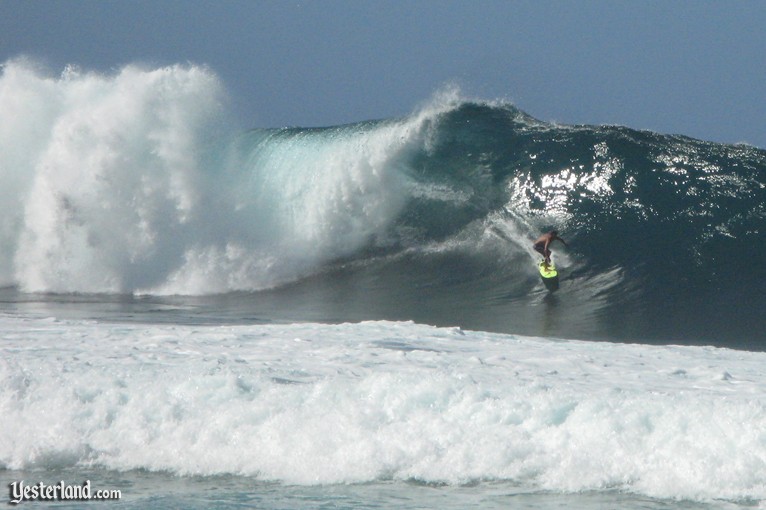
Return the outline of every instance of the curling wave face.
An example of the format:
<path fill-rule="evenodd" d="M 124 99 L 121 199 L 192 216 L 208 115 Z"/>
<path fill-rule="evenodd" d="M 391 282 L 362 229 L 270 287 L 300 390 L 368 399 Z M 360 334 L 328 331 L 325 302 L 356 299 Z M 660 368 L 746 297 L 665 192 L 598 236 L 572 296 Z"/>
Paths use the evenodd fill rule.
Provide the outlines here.
<path fill-rule="evenodd" d="M 0 80 L 0 214 L 0 278 L 3 284 L 34 292 L 169 295 L 210 295 L 245 290 L 265 310 L 289 301 L 292 313 L 327 320 L 365 318 L 414 319 L 435 324 L 458 324 L 476 329 L 562 336 L 707 341 L 762 348 L 766 319 L 752 311 L 766 309 L 765 264 L 755 256 L 765 248 L 766 152 L 752 147 L 723 145 L 617 127 L 561 126 L 539 122 L 508 104 L 465 101 L 449 90 L 409 117 L 319 129 L 259 129 L 242 133 L 228 121 L 222 87 L 215 75 L 203 67 L 179 66 L 150 70 L 129 66 L 110 76 L 69 70 L 54 79 L 21 61 L 5 63 Z M 555 253 L 562 280 L 558 294 L 547 296 L 537 277 L 530 243 L 542 230 L 556 227 L 572 248 Z"/>

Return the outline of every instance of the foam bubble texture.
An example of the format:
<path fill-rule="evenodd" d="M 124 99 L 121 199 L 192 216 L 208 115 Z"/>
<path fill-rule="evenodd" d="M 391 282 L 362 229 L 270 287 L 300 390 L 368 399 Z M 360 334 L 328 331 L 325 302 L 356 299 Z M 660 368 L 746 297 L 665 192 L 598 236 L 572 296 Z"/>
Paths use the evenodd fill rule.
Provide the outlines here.
<path fill-rule="evenodd" d="M 4 63 L 0 71 L 0 285 L 18 285 L 23 291 L 186 294 L 202 294 L 267 288 L 307 275 L 328 261 L 347 256 L 375 241 L 385 243 L 386 231 L 404 206 L 406 177 L 398 157 L 420 138 L 429 118 L 455 105 L 454 94 L 442 94 L 418 113 L 405 119 L 320 130 L 263 130 L 260 142 L 240 133 L 225 110 L 226 95 L 217 76 L 206 68 L 192 65 L 149 69 L 130 65 L 108 75 L 68 69 L 56 78 L 22 60 Z"/>
<path fill-rule="evenodd" d="M 766 354 L 699 347 L 662 347 L 548 340 L 383 322 L 337 325 L 309 324 L 229 327 L 133 326 L 5 318 L 0 323 L 3 340 L 0 362 L 0 466 L 11 469 L 94 464 L 112 469 L 165 470 L 182 475 L 231 473 L 294 484 L 320 484 L 409 479 L 457 484 L 481 480 L 510 480 L 525 486 L 559 491 L 618 489 L 664 498 L 759 500 L 766 497 L 766 383 L 762 370 Z"/>
<path fill-rule="evenodd" d="M 52 78 L 24 62 L 5 63 L 0 78 L 0 116 L 9 127 L 0 132 L 0 177 L 4 186 L 11 181 L 14 200 L 4 197 L 0 205 L 10 214 L 3 232 L 5 280 L 31 291 L 53 291 L 120 292 L 163 280 L 163 275 L 188 245 L 204 194 L 204 173 L 200 163 L 205 140 L 222 111 L 222 89 L 216 77 L 203 68 L 178 66 L 150 70 L 129 66 L 110 76 L 67 69 L 60 77 Z"/>

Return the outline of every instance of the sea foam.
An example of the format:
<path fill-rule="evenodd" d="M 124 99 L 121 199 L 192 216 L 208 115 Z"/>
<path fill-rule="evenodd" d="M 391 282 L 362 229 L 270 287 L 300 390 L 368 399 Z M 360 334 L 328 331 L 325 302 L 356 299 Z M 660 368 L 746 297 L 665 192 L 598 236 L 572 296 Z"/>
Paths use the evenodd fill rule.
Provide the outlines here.
<path fill-rule="evenodd" d="M 159 281 L 189 241 L 204 193 L 206 178 L 201 165 L 202 152 L 222 110 L 222 90 L 216 76 L 202 68 L 178 66 L 149 70 L 130 65 L 111 75 L 81 72 L 71 67 L 55 79 L 23 61 L 5 63 L 0 80 L 0 116 L 5 127 L 0 136 L 0 178 L 7 194 L 0 205 L 7 214 L 3 231 L 3 283 L 17 284 L 29 291 L 55 291 L 120 292 Z"/>
<path fill-rule="evenodd" d="M 402 168 L 400 155 L 413 143 L 422 142 L 430 118 L 456 104 L 454 93 L 441 94 L 417 113 L 405 119 L 324 129 L 241 131 L 227 111 L 225 91 L 217 76 L 204 66 L 178 65 L 154 69 L 130 65 L 109 74 L 80 71 L 72 67 L 55 77 L 28 62 L 19 60 L 4 63 L 0 77 L 0 237 L 0 285 L 15 285 L 25 291 L 180 294 L 205 294 L 271 287 L 309 274 L 327 261 L 349 256 L 372 243 L 386 244 L 387 231 L 406 203 L 407 169 Z"/>
<path fill-rule="evenodd" d="M 762 370 L 766 354 L 703 347 L 651 346 L 552 340 L 389 322 L 330 325 L 306 324 L 251 326 L 144 326 L 4 317 L 0 323 L 3 354 L 0 361 L 0 466 L 7 469 L 53 468 L 94 465 L 116 470 L 161 470 L 184 475 L 237 474 L 292 484 L 352 483 L 395 479 L 454 484 L 503 479 L 532 488 L 556 491 L 623 490 L 662 498 L 760 500 L 766 497 L 766 383 Z"/>

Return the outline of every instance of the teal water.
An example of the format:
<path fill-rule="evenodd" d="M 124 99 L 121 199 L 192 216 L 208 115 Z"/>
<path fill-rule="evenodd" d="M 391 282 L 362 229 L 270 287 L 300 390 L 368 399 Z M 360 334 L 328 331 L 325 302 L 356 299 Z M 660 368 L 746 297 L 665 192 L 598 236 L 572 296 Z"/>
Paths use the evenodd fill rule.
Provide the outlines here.
<path fill-rule="evenodd" d="M 243 129 L 227 123 L 220 81 L 206 68 L 174 66 L 151 71 L 127 66 L 111 75 L 71 72 L 54 79 L 17 61 L 1 68 L 0 118 L 13 128 L 0 134 L 0 481 L 91 481 L 96 488 L 124 490 L 121 502 L 87 503 L 94 508 L 758 508 L 766 496 L 763 354 L 766 338 L 766 265 L 757 255 L 766 249 L 766 150 L 610 126 L 562 126 L 538 121 L 508 103 L 468 100 L 446 92 L 409 116 L 324 128 Z M 553 246 L 561 287 L 552 294 L 541 285 L 531 244 L 540 233 L 555 228 L 570 246 Z M 27 502 L 28 506 L 80 508 L 82 503 Z"/>
<path fill-rule="evenodd" d="M 277 316 L 297 320 L 351 320 L 383 318 L 515 333 L 654 342 L 711 343 L 749 349 L 763 349 L 766 318 L 752 311 L 766 308 L 766 264 L 757 255 L 766 249 L 766 151 L 751 146 L 719 144 L 614 126 L 565 126 L 540 122 L 507 103 L 464 100 L 455 93 L 440 94 L 411 116 L 324 128 L 242 129 L 226 123 L 226 113 L 220 110 L 220 84 L 208 69 L 175 66 L 151 72 L 129 67 L 112 76 L 72 72 L 53 81 L 20 63 L 4 66 L 2 79 L 9 94 L 33 91 L 27 101 L 0 104 L 0 111 L 29 110 L 0 141 L 1 227 L 0 284 L 31 294 L 118 296 L 234 296 L 232 303 L 248 302 L 265 319 Z M 531 242 L 549 229 L 557 229 L 570 247 L 554 246 L 554 256 L 562 276 L 561 290 L 548 300 L 542 293 Z M 128 98 L 134 109 L 119 107 Z"/>
<path fill-rule="evenodd" d="M 248 478 L 227 476 L 207 477 L 180 477 L 168 474 L 140 472 L 114 473 L 84 470 L 68 472 L 3 472 L 3 480 L 38 480 L 42 476 L 51 480 L 67 479 L 90 480 L 94 487 L 120 489 L 122 496 L 121 500 L 99 501 L 87 501 L 87 508 L 143 509 L 148 508 L 165 509 L 254 508 L 276 510 L 336 509 L 340 510 L 371 509 L 396 509 L 410 510 L 428 508 L 458 509 L 481 508 L 490 510 L 511 508 L 545 510 L 618 508 L 630 510 L 661 510 L 665 509 L 700 510 L 751 508 L 753 503 L 745 501 L 738 503 L 721 501 L 708 503 L 656 499 L 612 491 L 599 491 L 567 494 L 531 490 L 506 482 L 483 483 L 464 486 L 443 486 L 409 482 L 383 482 L 315 487 L 291 486 L 260 482 Z M 42 507 L 78 509 L 84 506 L 83 502 L 47 501 L 43 502 L 23 502 L 24 507 Z"/>

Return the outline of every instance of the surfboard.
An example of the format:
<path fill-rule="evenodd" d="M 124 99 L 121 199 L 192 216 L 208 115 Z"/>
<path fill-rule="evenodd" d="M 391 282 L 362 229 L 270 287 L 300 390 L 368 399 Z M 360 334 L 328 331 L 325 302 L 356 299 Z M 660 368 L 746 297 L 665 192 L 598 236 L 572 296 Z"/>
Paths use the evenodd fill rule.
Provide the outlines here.
<path fill-rule="evenodd" d="M 544 261 L 541 261 L 538 266 L 540 274 L 543 279 L 556 278 L 558 275 L 556 268 L 553 262 L 551 262 L 546 266 Z"/>
<path fill-rule="evenodd" d="M 558 289 L 559 285 L 559 279 L 557 270 L 552 261 L 546 266 L 544 261 L 541 261 L 538 265 L 539 272 L 544 284 L 549 291 L 554 291 Z"/>

